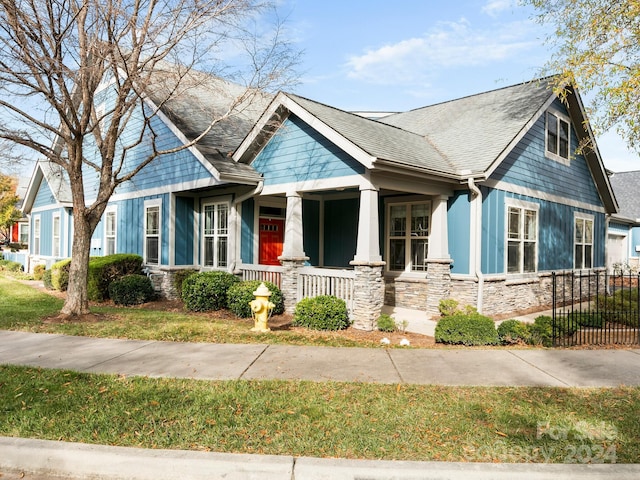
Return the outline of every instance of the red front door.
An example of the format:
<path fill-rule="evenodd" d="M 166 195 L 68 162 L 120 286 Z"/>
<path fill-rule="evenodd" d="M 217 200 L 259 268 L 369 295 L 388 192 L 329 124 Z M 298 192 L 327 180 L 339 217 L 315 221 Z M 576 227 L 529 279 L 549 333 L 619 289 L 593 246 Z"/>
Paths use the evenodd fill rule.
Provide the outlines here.
<path fill-rule="evenodd" d="M 278 258 L 282 253 L 283 249 L 284 233 L 284 220 L 279 219 L 259 218 L 259 264 L 268 265 L 280 265 Z"/>

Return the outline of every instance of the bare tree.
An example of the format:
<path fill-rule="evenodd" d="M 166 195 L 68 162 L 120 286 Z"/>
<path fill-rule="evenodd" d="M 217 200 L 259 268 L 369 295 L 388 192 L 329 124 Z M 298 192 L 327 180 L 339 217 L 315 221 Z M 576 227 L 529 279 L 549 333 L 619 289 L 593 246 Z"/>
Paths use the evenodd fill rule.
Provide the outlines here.
<path fill-rule="evenodd" d="M 131 179 L 160 156 L 172 153 L 155 143 L 152 121 L 163 108 L 200 85 L 201 72 L 232 80 L 241 87 L 226 98 L 226 108 L 198 114 L 209 116 L 201 131 L 193 134 L 183 149 L 203 139 L 212 127 L 248 107 L 260 92 L 281 88 L 293 79 L 298 55 L 282 35 L 282 26 L 270 5 L 259 0 L 0 0 L 0 138 L 31 149 L 67 176 L 71 192 L 74 226 L 69 285 L 62 315 L 80 315 L 88 312 L 87 277 L 91 238 L 114 191 L 119 185 Z M 150 154 L 132 167 L 125 163 L 127 153 L 143 142 L 151 142 Z M 123 146 L 123 132 L 132 125 L 133 117 L 144 124 L 129 144 Z M 99 178 L 97 192 L 89 203 L 84 192 L 88 174 Z M 113 98 L 106 109 L 100 96 L 107 83 Z M 93 155 L 97 150 L 99 162 Z"/>

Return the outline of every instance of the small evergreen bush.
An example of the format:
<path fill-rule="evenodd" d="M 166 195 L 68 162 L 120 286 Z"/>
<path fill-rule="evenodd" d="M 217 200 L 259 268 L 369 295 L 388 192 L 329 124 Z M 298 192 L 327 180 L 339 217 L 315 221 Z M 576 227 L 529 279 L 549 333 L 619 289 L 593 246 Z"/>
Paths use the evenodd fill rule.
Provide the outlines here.
<path fill-rule="evenodd" d="M 148 302 L 155 297 L 154 289 L 150 279 L 146 275 L 130 274 L 122 277 L 113 281 L 109 285 L 109 295 L 116 305 L 136 305 Z"/>
<path fill-rule="evenodd" d="M 182 299 L 186 308 L 192 311 L 204 311 L 219 310 L 225 308 L 227 304 L 227 292 L 230 287 L 240 281 L 237 277 L 230 273 L 221 271 L 206 272 L 196 273 L 187 277 L 182 284 Z"/>
<path fill-rule="evenodd" d="M 530 334 L 528 324 L 514 319 L 503 321 L 497 328 L 498 336 L 502 344 L 516 344 L 529 343 L 530 339 Z"/>
<path fill-rule="evenodd" d="M 98 301 L 102 301 L 109 298 L 109 285 L 115 280 L 125 275 L 138 274 L 142 274 L 142 264 L 143 260 L 141 256 L 133 254 L 114 254 L 101 257 L 92 257 L 89 262 L 88 269 L 88 275 L 87 292 L 89 300 Z"/>
<path fill-rule="evenodd" d="M 4 271 L 3 270 L 11 272 L 20 272 L 24 269 L 21 263 L 8 260 L 0 260 L 0 271 Z"/>
<path fill-rule="evenodd" d="M 197 273 L 197 270 L 191 269 L 185 269 L 183 270 L 178 270 L 174 272 L 173 282 L 177 293 L 178 297 L 182 298 L 182 286 L 185 279 L 191 275 Z"/>
<path fill-rule="evenodd" d="M 346 304 L 343 300 L 333 296 L 322 295 L 315 297 L 302 299 L 296 306 L 292 324 L 295 326 L 301 326 L 316 330 L 341 330 L 346 328 L 350 325 Z"/>
<path fill-rule="evenodd" d="M 386 314 L 381 314 L 377 320 L 377 327 L 379 331 L 388 332 L 393 332 L 397 329 L 395 321 L 390 315 Z"/>
<path fill-rule="evenodd" d="M 438 321 L 435 330 L 435 339 L 437 343 L 457 344 L 461 344 L 469 346 L 480 345 L 497 345 L 499 341 L 498 335 L 493 320 L 476 312 L 469 314 L 459 313 L 449 316 L 444 317 Z"/>
<path fill-rule="evenodd" d="M 530 342 L 535 345 L 540 345 L 548 347 L 552 346 L 553 338 L 553 321 L 552 317 L 542 315 L 535 318 L 534 323 L 529 326 L 530 338 Z"/>
<path fill-rule="evenodd" d="M 50 269 L 44 271 L 42 278 L 43 283 L 45 288 L 49 290 L 53 290 L 52 279 L 52 270 Z"/>
<path fill-rule="evenodd" d="M 35 266 L 33 271 L 34 279 L 37 280 L 42 280 L 46 267 L 45 265 L 40 264 Z"/>
<path fill-rule="evenodd" d="M 65 259 L 59 261 L 55 263 L 51 266 L 51 280 L 52 288 L 59 291 L 63 292 L 67 290 L 69 279 L 69 274 L 71 259 Z"/>
<path fill-rule="evenodd" d="M 256 280 L 238 282 L 230 286 L 227 292 L 227 307 L 237 316 L 243 318 L 248 318 L 252 316 L 251 308 L 249 304 L 255 297 L 253 293 L 263 282 Z M 284 301 L 283 296 L 279 288 L 274 284 L 270 282 L 264 282 L 271 293 L 269 299 L 275 306 L 271 313 L 276 315 L 284 313 Z"/>

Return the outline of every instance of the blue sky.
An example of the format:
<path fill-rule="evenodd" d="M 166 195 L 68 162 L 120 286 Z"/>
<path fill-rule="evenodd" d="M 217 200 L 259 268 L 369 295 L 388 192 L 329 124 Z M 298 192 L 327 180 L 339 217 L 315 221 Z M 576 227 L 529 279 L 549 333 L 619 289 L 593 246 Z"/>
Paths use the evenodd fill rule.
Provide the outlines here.
<path fill-rule="evenodd" d="M 301 82 L 294 90 L 297 94 L 346 110 L 385 111 L 406 110 L 510 85 L 537 78 L 549 57 L 549 47 L 545 44 L 546 30 L 532 19 L 534 10 L 520 6 L 516 0 L 463 0 L 451 1 L 417 0 L 279 0 L 280 15 L 286 16 L 290 34 L 304 51 Z M 597 138 L 605 166 L 614 171 L 639 170 L 638 155 L 628 151 L 621 139 L 613 132 Z"/>

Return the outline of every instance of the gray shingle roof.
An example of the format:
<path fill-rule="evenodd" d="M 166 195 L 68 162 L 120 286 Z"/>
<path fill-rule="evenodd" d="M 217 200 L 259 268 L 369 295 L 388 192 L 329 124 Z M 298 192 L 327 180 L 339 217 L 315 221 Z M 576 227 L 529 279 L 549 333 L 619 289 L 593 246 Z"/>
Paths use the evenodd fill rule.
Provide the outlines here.
<path fill-rule="evenodd" d="M 548 80 L 542 79 L 475 95 L 385 117 L 378 121 L 418 134 L 428 138 L 439 152 L 460 170 L 466 169 L 475 172 L 485 172 L 549 99 L 553 93 L 548 86 Z"/>
<path fill-rule="evenodd" d="M 456 175 L 456 167 L 444 157 L 423 137 L 415 133 L 392 126 L 313 101 L 296 95 L 288 94 L 287 96 L 325 124 L 372 156 L 378 159 L 447 175 Z"/>
<path fill-rule="evenodd" d="M 157 104 L 161 104 L 163 112 L 182 133 L 190 140 L 197 138 L 209 125 L 213 119 L 225 116 L 231 104 L 238 103 L 232 114 L 214 125 L 212 129 L 197 143 L 196 147 L 222 176 L 245 177 L 251 180 L 258 180 L 261 176 L 248 166 L 234 162 L 230 156 L 254 125 L 256 121 L 272 99 L 272 95 L 256 92 L 249 92 L 243 87 L 202 72 L 193 71 L 181 80 L 179 91 L 173 92 L 174 73 L 169 71 L 164 74 L 160 72 L 153 76 L 157 81 L 146 89 L 150 98 Z M 169 100 L 164 101 L 169 95 L 172 91 Z M 237 102 L 238 97 L 243 99 Z"/>
<path fill-rule="evenodd" d="M 609 177 L 615 195 L 619 206 L 619 215 L 626 218 L 637 222 L 640 218 L 640 194 L 639 190 L 640 182 L 640 171 L 625 172 L 615 173 Z"/>

